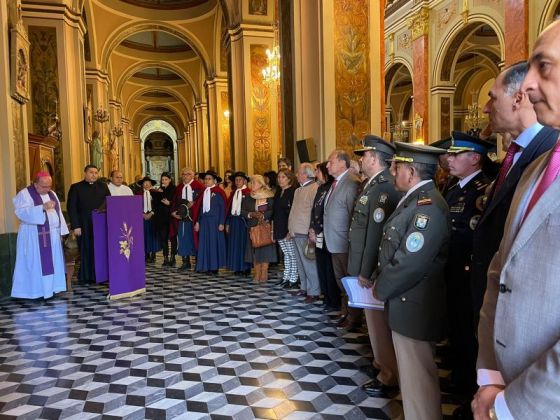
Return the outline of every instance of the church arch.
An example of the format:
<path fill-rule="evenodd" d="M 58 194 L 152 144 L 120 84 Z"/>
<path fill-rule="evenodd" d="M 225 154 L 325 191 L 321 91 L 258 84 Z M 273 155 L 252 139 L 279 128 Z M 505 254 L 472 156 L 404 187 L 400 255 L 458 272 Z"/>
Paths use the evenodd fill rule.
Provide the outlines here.
<path fill-rule="evenodd" d="M 451 81 L 451 77 L 458 57 L 458 54 L 466 40 L 479 28 L 486 23 L 494 32 L 498 40 L 500 55 L 500 62 L 503 62 L 505 55 L 505 42 L 503 30 L 499 24 L 488 15 L 473 14 L 469 16 L 467 26 L 460 20 L 454 25 L 449 30 L 442 38 L 441 47 L 437 52 L 434 62 L 432 78 L 434 85 L 439 85 L 445 82 Z"/>
<path fill-rule="evenodd" d="M 191 120 L 191 106 L 187 100 L 178 92 L 168 87 L 163 86 L 159 87 L 150 86 L 141 89 L 137 91 L 127 99 L 127 101 L 123 108 L 125 114 L 128 115 L 130 111 L 130 108 L 135 101 L 140 98 L 143 94 L 155 91 L 163 92 L 168 94 L 172 96 L 177 100 L 185 107 L 187 114 L 187 120 Z"/>
<path fill-rule="evenodd" d="M 545 6 L 539 20 L 537 30 L 537 35 L 541 33 L 548 25 L 554 21 L 556 17 L 560 15 L 560 0 L 549 0 Z"/>
<path fill-rule="evenodd" d="M 135 73 L 148 68 L 157 67 L 165 69 L 174 72 L 184 80 L 187 85 L 191 87 L 196 101 L 200 100 L 200 93 L 196 84 L 189 74 L 176 64 L 167 62 L 155 61 L 144 61 L 135 64 L 127 69 L 119 78 L 117 82 L 117 97 L 121 97 L 123 88 L 126 83 Z"/>
<path fill-rule="evenodd" d="M 385 76 L 385 100 L 388 117 L 387 126 L 392 140 L 405 141 L 411 138 L 411 123 L 413 119 L 412 113 L 413 109 L 412 105 L 413 89 L 411 66 L 404 60 L 398 62 L 394 62 L 386 71 Z"/>
<path fill-rule="evenodd" d="M 130 36 L 140 32 L 151 31 L 155 30 L 164 32 L 180 39 L 191 47 L 200 59 L 206 76 L 212 73 L 210 65 L 211 62 L 208 54 L 203 45 L 194 34 L 183 27 L 174 25 L 160 20 L 161 21 L 148 21 L 127 23 L 115 29 L 104 45 L 101 62 L 105 70 L 108 66 L 111 55 L 119 44 Z"/>
<path fill-rule="evenodd" d="M 177 132 L 173 126 L 165 120 L 157 118 L 154 118 L 144 124 L 140 130 L 140 142 L 142 169 L 142 173 L 155 178 L 154 179 L 159 182 L 159 175 L 165 170 L 170 170 L 172 173 L 174 182 L 177 181 L 176 176 L 178 173 L 178 167 Z M 172 143 L 172 161 L 167 163 L 167 169 L 165 160 L 159 159 L 153 161 L 149 160 L 150 156 L 146 156 L 146 143 L 154 133 L 161 133 L 168 137 Z"/>

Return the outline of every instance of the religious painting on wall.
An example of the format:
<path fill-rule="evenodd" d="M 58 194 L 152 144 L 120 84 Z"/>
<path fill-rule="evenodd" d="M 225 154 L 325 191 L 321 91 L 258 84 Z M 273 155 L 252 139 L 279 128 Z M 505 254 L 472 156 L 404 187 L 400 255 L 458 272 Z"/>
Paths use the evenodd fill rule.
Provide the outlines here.
<path fill-rule="evenodd" d="M 250 0 L 249 3 L 249 15 L 266 16 L 267 14 L 267 8 L 268 4 L 267 0 Z"/>
<path fill-rule="evenodd" d="M 371 104 L 369 50 L 369 0 L 334 0 L 334 7 L 335 23 L 334 28 L 335 73 L 336 137 L 336 143 L 338 147 L 350 152 L 360 143 L 363 136 L 370 131 L 370 110 Z"/>
<path fill-rule="evenodd" d="M 251 97 L 253 142 L 253 167 L 254 173 L 263 173 L 272 167 L 271 150 L 271 130 L 272 132 L 270 95 L 268 87 L 264 83 L 262 77 L 262 70 L 267 64 L 266 50 L 267 45 L 254 44 L 250 46 L 251 71 L 252 93 Z"/>
<path fill-rule="evenodd" d="M 23 104 L 29 100 L 29 42 L 24 33 L 22 33 L 16 29 L 11 29 L 11 54 L 10 58 L 11 70 L 11 94 L 14 99 Z"/>

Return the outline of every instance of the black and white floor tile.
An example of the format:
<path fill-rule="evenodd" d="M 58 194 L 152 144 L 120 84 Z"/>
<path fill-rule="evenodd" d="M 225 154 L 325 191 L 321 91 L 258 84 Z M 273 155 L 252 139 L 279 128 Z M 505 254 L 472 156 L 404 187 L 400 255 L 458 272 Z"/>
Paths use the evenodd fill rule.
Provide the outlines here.
<path fill-rule="evenodd" d="M 0 419 L 243 419 L 366 419 L 387 419 L 402 418 L 400 399 L 387 400 L 368 397 L 359 387 L 369 379 L 371 356 L 367 335 L 338 331 L 319 304 L 307 304 L 276 286 L 281 272 L 272 270 L 268 284 L 256 286 L 250 278 L 240 278 L 224 272 L 215 277 L 158 266 L 147 267 L 147 293 L 128 299 L 108 302 L 106 286 L 75 286 L 73 293 L 62 294 L 46 302 L 0 300 Z M 443 409 L 446 415 L 452 411 L 453 405 L 445 403 Z"/>

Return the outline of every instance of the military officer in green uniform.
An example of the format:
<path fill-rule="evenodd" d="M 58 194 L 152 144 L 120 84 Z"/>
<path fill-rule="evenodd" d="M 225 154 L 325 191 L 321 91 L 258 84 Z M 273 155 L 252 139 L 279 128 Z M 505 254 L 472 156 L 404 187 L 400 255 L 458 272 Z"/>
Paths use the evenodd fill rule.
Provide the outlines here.
<path fill-rule="evenodd" d="M 397 149 L 391 168 L 397 190 L 405 193 L 394 212 L 386 221 L 379 250 L 378 267 L 374 275 L 374 296 L 384 301 L 398 364 L 399 378 L 405 418 L 419 420 L 431 420 L 442 418 L 441 409 L 438 371 L 433 356 L 434 344 L 444 337 L 445 313 L 445 293 L 444 272 L 451 229 L 448 206 L 435 186 L 434 179 L 438 164 L 438 158 L 445 150 L 425 145 L 411 144 L 396 142 Z"/>
<path fill-rule="evenodd" d="M 360 148 L 353 152 L 360 157 L 362 172 L 367 178 L 364 187 L 358 196 L 354 208 L 349 233 L 348 274 L 359 278 L 362 287 L 370 289 L 373 285 L 371 277 L 377 265 L 378 250 L 381 239 L 383 226 L 388 217 L 392 214 L 402 194 L 396 191 L 393 178 L 389 170 L 389 162 L 395 151 L 395 146 L 374 135 L 366 135 Z M 371 344 L 374 356 L 374 367 L 379 371 L 378 376 L 362 386 L 365 392 L 371 396 L 381 398 L 389 398 L 392 389 L 397 387 L 398 383 L 397 363 L 386 315 L 382 310 L 364 309 Z M 361 310 L 356 308 L 349 308 L 349 315 L 354 320 L 361 318 Z"/>
<path fill-rule="evenodd" d="M 471 296 L 470 277 L 471 258 L 473 242 L 473 233 L 482 214 L 486 188 L 491 182 L 482 170 L 489 150 L 494 146 L 486 141 L 462 132 L 453 131 L 451 145 L 448 150 L 448 162 L 450 173 L 459 180 L 447 193 L 445 197 L 449 207 L 452 226 L 448 259 L 445 272 L 447 292 L 447 300 L 452 378 L 453 384 L 457 387 L 456 391 L 465 396 L 465 406 L 470 412 L 470 402 L 477 389 L 476 376 L 477 341 L 475 333 L 476 329 Z"/>

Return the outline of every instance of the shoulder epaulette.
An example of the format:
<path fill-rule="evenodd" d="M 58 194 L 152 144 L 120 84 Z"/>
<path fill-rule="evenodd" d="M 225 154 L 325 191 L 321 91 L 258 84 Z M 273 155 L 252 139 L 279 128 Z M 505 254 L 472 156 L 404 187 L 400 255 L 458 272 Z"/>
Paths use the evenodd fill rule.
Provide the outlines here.
<path fill-rule="evenodd" d="M 486 188 L 488 185 L 488 183 L 485 183 L 479 180 L 475 180 L 474 183 L 475 188 L 478 190 L 480 190 Z"/>
<path fill-rule="evenodd" d="M 432 204 L 432 199 L 423 191 L 421 191 L 418 197 L 417 202 L 417 206 L 420 206 Z"/>

